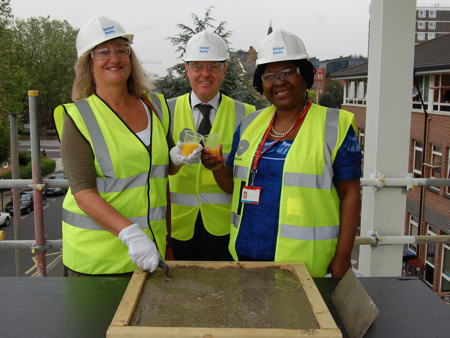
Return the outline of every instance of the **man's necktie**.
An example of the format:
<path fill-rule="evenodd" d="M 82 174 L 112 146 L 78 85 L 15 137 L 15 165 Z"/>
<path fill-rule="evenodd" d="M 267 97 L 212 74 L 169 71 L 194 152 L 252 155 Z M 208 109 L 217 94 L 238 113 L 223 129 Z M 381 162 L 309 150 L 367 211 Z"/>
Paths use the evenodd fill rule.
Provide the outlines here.
<path fill-rule="evenodd" d="M 198 108 L 202 115 L 202 119 L 201 120 L 197 131 L 202 135 L 207 135 L 210 133 L 211 127 L 211 123 L 209 117 L 210 111 L 212 107 L 210 104 L 199 104 L 195 106 Z"/>

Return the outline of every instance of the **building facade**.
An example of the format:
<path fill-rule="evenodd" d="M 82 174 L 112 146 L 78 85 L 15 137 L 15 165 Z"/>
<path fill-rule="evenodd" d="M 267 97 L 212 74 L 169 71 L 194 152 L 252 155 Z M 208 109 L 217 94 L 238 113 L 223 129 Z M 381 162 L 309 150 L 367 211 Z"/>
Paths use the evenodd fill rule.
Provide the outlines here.
<path fill-rule="evenodd" d="M 410 140 L 408 171 L 415 177 L 430 178 L 450 178 L 450 35 L 444 35 L 429 41 L 416 45 L 414 66 L 416 85 L 412 85 Z M 430 187 L 417 187 L 407 192 L 407 202 L 405 214 L 405 235 L 450 235 L 450 187 Z M 446 298 L 450 297 L 450 245 L 446 244 L 406 245 L 404 250 L 405 272 L 417 273 L 436 292 Z M 344 80 L 344 95 L 342 108 L 354 112 L 356 119 L 362 149 L 364 153 L 366 110 L 367 76 L 368 63 L 364 63 L 332 74 L 332 79 Z"/>
<path fill-rule="evenodd" d="M 415 43 L 418 44 L 441 36 L 450 33 L 450 7 L 442 7 L 438 5 L 434 5 L 432 6 L 418 6 L 416 12 L 416 26 Z"/>

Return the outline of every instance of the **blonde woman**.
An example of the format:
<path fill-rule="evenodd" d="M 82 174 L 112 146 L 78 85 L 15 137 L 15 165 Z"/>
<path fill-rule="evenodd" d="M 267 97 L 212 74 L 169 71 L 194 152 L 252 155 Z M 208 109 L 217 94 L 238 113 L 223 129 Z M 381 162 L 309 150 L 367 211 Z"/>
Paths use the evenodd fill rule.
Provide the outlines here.
<path fill-rule="evenodd" d="M 170 164 L 169 156 L 168 111 L 165 99 L 162 95 L 150 92 L 143 70 L 132 49 L 133 35 L 125 31 L 119 23 L 106 17 L 94 17 L 79 30 L 76 43 L 78 58 L 75 68 L 76 78 L 73 85 L 72 98 L 74 103 L 62 105 L 55 109 L 55 121 L 61 142 L 61 151 L 64 168 L 70 186 L 63 203 L 62 231 L 63 239 L 63 263 L 69 275 L 105 275 L 130 273 L 138 266 L 151 271 L 155 270 L 166 248 L 167 173 L 178 169 Z"/>

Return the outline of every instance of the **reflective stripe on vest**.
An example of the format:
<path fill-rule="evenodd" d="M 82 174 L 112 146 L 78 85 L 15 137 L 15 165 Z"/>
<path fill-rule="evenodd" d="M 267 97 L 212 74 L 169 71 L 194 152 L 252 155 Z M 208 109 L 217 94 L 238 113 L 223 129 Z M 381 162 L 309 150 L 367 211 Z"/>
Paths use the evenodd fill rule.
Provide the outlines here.
<path fill-rule="evenodd" d="M 89 133 L 92 139 L 92 142 L 95 154 L 98 154 L 99 164 L 103 174 L 107 177 L 115 177 L 111 157 L 105 140 L 96 119 L 94 114 L 91 108 L 86 100 L 82 100 L 74 103 L 78 109 L 82 117 L 86 124 Z"/>
<path fill-rule="evenodd" d="M 243 133 L 251 122 L 265 109 L 267 109 L 268 108 L 265 108 L 255 111 L 250 114 L 243 120 L 242 121 L 240 129 L 240 135 L 241 137 Z"/>
<path fill-rule="evenodd" d="M 281 237 L 298 240 L 306 240 L 308 241 L 323 240 L 338 239 L 340 227 L 338 225 L 334 226 L 325 226 L 317 227 L 313 226 L 309 227 L 303 227 L 284 224 L 280 224 L 280 232 L 279 236 Z"/>
<path fill-rule="evenodd" d="M 230 194 L 222 193 L 200 193 L 198 196 L 201 203 L 219 204 L 227 204 L 231 203 L 232 196 Z M 171 199 L 171 203 L 194 207 L 200 207 L 197 199 L 197 195 L 186 194 L 180 193 L 170 192 Z"/>
<path fill-rule="evenodd" d="M 331 159 L 331 155 L 336 145 L 338 130 L 339 109 L 333 108 L 328 108 L 326 113 L 325 130 L 324 155 L 325 164 L 323 175 L 317 175 L 301 173 L 284 172 L 284 185 L 287 186 L 302 187 L 318 189 L 324 189 L 329 190 L 333 188 L 333 173 Z"/>
<path fill-rule="evenodd" d="M 175 122 L 174 120 L 176 101 L 177 103 L 177 97 L 167 100 L 167 103 L 169 110 L 171 124 L 170 122 L 170 133 L 173 134 L 173 127 Z"/>
<path fill-rule="evenodd" d="M 67 223 L 73 226 L 86 229 L 93 230 L 106 230 L 103 228 L 89 216 L 76 214 L 69 211 L 63 208 L 62 220 Z M 155 208 L 150 208 L 150 221 L 157 221 L 165 219 L 166 211 L 166 207 L 157 207 Z M 128 218 L 133 222 L 139 224 L 142 229 L 148 228 L 147 223 L 147 216 L 140 216 L 138 217 L 134 217 Z"/>
<path fill-rule="evenodd" d="M 146 185 L 148 177 L 147 173 L 125 178 L 116 179 L 114 173 L 110 154 L 93 112 L 87 101 L 83 100 L 75 103 L 75 104 L 84 120 L 93 141 L 94 152 L 98 154 L 99 162 L 102 171 L 106 177 L 97 177 L 96 182 L 98 191 L 106 193 L 113 192 L 119 192 L 127 187 L 132 188 L 138 187 Z M 168 169 L 168 165 L 155 165 L 151 167 L 150 178 L 163 178 L 167 177 Z M 159 103 L 157 96 L 155 101 Z M 104 158 L 107 160 L 102 160 Z"/>
<path fill-rule="evenodd" d="M 323 175 L 317 175 L 301 173 L 284 172 L 283 181 L 285 186 L 301 187 L 330 190 L 333 186 L 333 175 L 332 170 L 331 155 L 336 145 L 338 126 L 339 110 L 334 108 L 328 108 L 326 113 L 325 132 L 324 154 L 325 164 Z M 233 171 L 233 177 L 246 181 L 249 175 L 249 169 L 243 166 L 234 166 Z M 255 118 L 260 111 L 258 111 L 249 115 L 245 121 L 241 126 L 241 135 L 247 127 Z"/>
<path fill-rule="evenodd" d="M 233 165 L 233 177 L 246 181 L 249 175 L 249 168 L 248 168 L 244 166 L 235 165 L 234 167 Z"/>
<path fill-rule="evenodd" d="M 235 130 L 241 121 L 245 118 L 245 115 L 246 109 L 244 104 L 240 102 L 236 101 L 234 101 L 235 103 Z"/>
<path fill-rule="evenodd" d="M 108 178 L 97 177 L 96 179 L 97 191 L 105 193 L 116 192 L 120 192 L 126 188 L 133 188 L 143 186 L 145 186 L 148 178 L 148 173 L 143 173 L 132 177 L 122 178 L 117 179 L 106 177 Z M 163 178 L 167 177 L 168 169 L 168 165 L 154 165 L 151 169 L 150 174 L 150 178 Z"/>
<path fill-rule="evenodd" d="M 151 92 L 149 93 L 152 102 L 156 111 L 158 118 L 161 122 L 162 124 L 163 118 L 163 113 L 161 103 L 158 97 L 155 93 Z"/>
<path fill-rule="evenodd" d="M 241 216 L 236 214 L 237 213 L 233 212 L 231 214 L 231 223 L 235 228 L 239 228 L 238 227 L 240 223 Z"/>

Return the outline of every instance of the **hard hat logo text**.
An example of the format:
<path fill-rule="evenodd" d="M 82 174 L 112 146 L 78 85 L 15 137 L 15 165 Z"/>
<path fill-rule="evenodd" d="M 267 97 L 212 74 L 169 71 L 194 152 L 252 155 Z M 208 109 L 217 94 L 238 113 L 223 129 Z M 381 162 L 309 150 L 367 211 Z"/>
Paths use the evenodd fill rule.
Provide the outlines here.
<path fill-rule="evenodd" d="M 116 26 L 109 26 L 107 27 L 103 27 L 103 32 L 104 30 L 105 35 L 108 35 L 116 32 L 115 27 Z"/>
<path fill-rule="evenodd" d="M 273 55 L 282 54 L 284 53 L 284 48 L 286 47 L 282 46 L 280 47 L 275 47 L 271 48 L 273 49 Z"/>
<path fill-rule="evenodd" d="M 209 52 L 209 48 L 211 47 L 207 46 L 200 46 L 199 49 L 199 53 L 201 53 L 208 54 Z"/>

